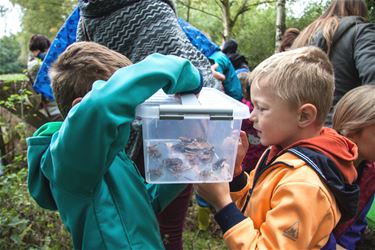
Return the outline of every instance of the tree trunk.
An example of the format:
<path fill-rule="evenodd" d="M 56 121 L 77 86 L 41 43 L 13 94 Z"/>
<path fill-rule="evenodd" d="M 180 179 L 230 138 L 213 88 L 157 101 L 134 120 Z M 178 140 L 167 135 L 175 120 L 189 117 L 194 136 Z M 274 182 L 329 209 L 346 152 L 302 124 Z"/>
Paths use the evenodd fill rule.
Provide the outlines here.
<path fill-rule="evenodd" d="M 0 175 L 2 174 L 1 171 L 2 173 L 2 168 L 3 166 L 8 164 L 8 163 L 5 157 L 2 157 L 6 155 L 5 143 L 4 141 L 2 129 L 1 124 L 0 126 Z"/>
<path fill-rule="evenodd" d="M 191 4 L 191 0 L 188 0 L 187 12 L 186 17 L 187 22 L 190 22 L 190 16 Z"/>
<path fill-rule="evenodd" d="M 223 18 L 223 37 L 226 42 L 232 35 L 232 25 L 230 11 L 230 4 L 229 0 L 223 0 L 219 2 L 221 2 L 221 6 Z"/>
<path fill-rule="evenodd" d="M 283 32 L 284 34 L 285 28 L 285 6 L 286 0 L 277 0 L 276 9 L 276 26 L 275 45 L 275 52 L 278 51 L 282 37 Z"/>

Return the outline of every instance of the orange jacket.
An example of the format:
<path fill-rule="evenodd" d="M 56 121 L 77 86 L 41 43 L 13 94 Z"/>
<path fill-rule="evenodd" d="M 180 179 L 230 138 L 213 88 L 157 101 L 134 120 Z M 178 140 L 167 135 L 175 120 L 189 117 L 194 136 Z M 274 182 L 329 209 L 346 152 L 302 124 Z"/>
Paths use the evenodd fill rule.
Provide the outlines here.
<path fill-rule="evenodd" d="M 237 223 L 224 230 L 224 240 L 230 249 L 320 249 L 325 245 L 332 231 L 341 218 L 342 211 L 347 212 L 346 204 L 354 204 L 348 213 L 355 212 L 358 195 L 358 186 L 350 185 L 347 180 L 354 180 L 356 174 L 354 166 L 351 162 L 357 155 L 357 150 L 355 145 L 347 139 L 336 134 L 330 129 L 324 129 L 321 135 L 313 140 L 302 141 L 293 145 L 293 148 L 289 148 L 277 153 L 271 148 L 266 151 L 259 162 L 257 168 L 248 175 L 246 173 L 247 183 L 243 188 L 236 192 L 231 193 L 234 202 L 247 218 L 242 219 L 237 215 Z M 321 141 L 326 140 L 319 137 L 323 136 L 333 136 L 341 142 L 345 142 L 346 148 L 340 142 L 337 147 L 332 146 L 323 153 L 317 149 Z M 237 213 L 229 205 L 220 211 L 215 217 L 221 226 L 219 217 L 226 213 L 231 210 L 231 218 Z M 337 167 L 339 160 L 346 163 Z M 341 157 L 331 157 L 333 152 Z M 340 154 L 339 151 L 345 151 L 345 154 Z M 340 170 L 343 166 L 347 171 Z"/>

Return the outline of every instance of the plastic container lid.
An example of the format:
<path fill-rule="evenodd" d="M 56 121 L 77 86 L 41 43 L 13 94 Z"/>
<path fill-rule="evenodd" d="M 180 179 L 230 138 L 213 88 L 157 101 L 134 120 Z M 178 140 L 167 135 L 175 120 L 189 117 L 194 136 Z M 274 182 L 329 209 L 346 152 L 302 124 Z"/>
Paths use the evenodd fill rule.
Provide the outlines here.
<path fill-rule="evenodd" d="M 207 118 L 220 120 L 241 119 L 249 118 L 250 114 L 248 106 L 234 99 L 217 89 L 203 87 L 196 102 L 192 101 L 191 98 L 188 102 L 181 100 L 181 97 L 177 97 L 174 95 L 166 95 L 161 89 L 143 103 L 136 108 L 136 116 L 141 118 L 162 119 L 174 119 L 199 118 Z"/>

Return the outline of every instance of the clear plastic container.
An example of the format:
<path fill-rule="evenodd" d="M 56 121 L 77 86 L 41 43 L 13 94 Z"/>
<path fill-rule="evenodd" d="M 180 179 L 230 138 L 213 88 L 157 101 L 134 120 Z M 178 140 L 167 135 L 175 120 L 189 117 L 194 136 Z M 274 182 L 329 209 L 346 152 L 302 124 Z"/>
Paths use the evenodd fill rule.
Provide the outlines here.
<path fill-rule="evenodd" d="M 215 89 L 209 88 L 203 88 L 197 99 L 194 95 L 186 95 L 179 97 L 164 94 L 161 89 L 145 102 L 137 107 L 136 116 L 142 118 L 142 124 L 144 148 L 144 156 L 146 181 L 150 183 L 192 183 L 215 182 L 227 182 L 232 180 L 242 120 L 249 117 L 249 110 L 247 106 Z"/>

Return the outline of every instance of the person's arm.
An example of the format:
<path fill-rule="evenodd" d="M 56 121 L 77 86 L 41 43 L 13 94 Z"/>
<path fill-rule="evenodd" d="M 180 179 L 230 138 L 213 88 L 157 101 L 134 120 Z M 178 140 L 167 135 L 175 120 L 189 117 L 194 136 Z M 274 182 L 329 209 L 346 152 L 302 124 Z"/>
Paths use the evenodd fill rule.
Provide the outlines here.
<path fill-rule="evenodd" d="M 136 106 L 143 102 L 161 88 L 168 94 L 187 91 L 197 90 L 201 89 L 200 75 L 198 71 L 188 60 L 173 56 L 165 56 L 158 54 L 153 54 L 141 62 L 118 70 L 113 75 L 108 81 L 96 81 L 93 86 L 92 91 L 85 95 L 81 102 L 72 108 L 64 122 L 58 134 L 54 134 L 50 148 L 53 161 L 53 168 L 47 171 L 53 182 L 69 191 L 80 192 L 91 195 L 119 151 L 123 150 L 129 136 L 131 123 L 134 119 Z"/>
<path fill-rule="evenodd" d="M 227 193 L 229 189 L 222 184 L 206 184 L 206 189 L 199 194 L 204 194 L 203 198 L 212 204 L 218 211 L 215 217 L 223 232 L 223 236 L 226 243 L 230 249 L 308 249 L 322 244 L 321 247 L 326 243 L 321 240 L 328 239 L 329 235 L 338 221 L 333 215 L 331 201 L 327 194 L 317 186 L 305 183 L 295 182 L 278 186 L 275 190 L 271 200 L 269 202 L 272 209 L 268 210 L 262 224 L 256 227 L 251 217 L 246 217 L 242 215 L 240 210 L 232 203 L 228 199 Z M 258 206 L 259 209 L 264 209 L 258 204 L 250 204 L 247 206 Z M 317 239 L 317 232 L 324 237 Z M 220 202 L 216 202 L 219 198 Z"/>
<path fill-rule="evenodd" d="M 359 75 L 362 84 L 375 84 L 375 64 L 373 63 L 375 60 L 375 24 L 371 23 L 363 23 L 356 26 L 356 35 L 354 43 L 354 58 L 355 62 Z"/>
<path fill-rule="evenodd" d="M 219 52 L 217 52 L 211 57 L 209 58 L 213 59 L 218 65 L 216 69 L 217 72 L 225 75 L 225 79 L 223 82 L 224 92 L 228 95 L 237 100 L 241 101 L 242 99 L 242 89 L 241 84 L 237 76 L 234 68 L 228 57 L 223 53 Z"/>

